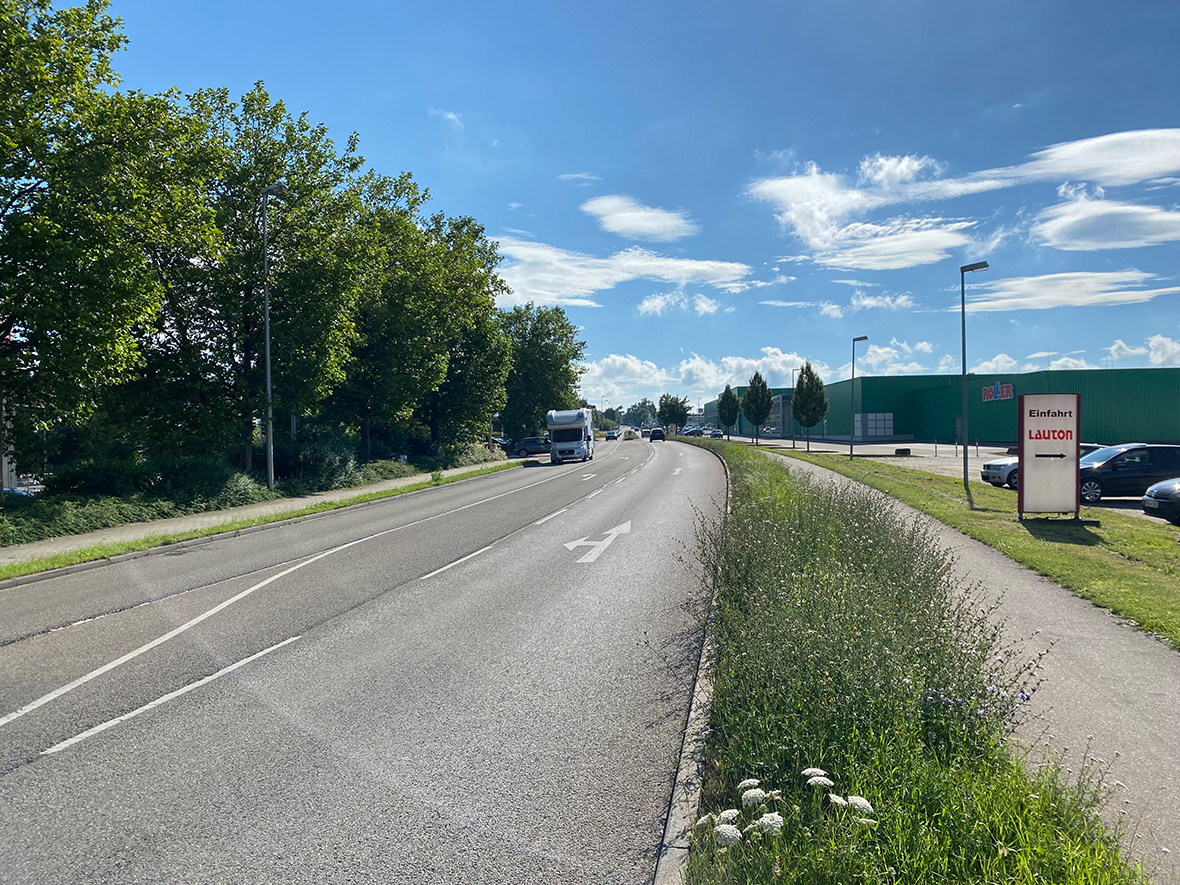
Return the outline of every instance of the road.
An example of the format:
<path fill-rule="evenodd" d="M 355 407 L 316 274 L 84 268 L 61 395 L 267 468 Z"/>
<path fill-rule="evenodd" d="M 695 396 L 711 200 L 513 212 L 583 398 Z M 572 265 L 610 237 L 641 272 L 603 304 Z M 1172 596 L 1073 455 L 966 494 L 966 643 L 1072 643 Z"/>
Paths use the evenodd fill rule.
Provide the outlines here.
<path fill-rule="evenodd" d="M 696 521 L 715 517 L 726 492 L 723 468 L 710 453 L 674 443 L 624 442 L 601 445 L 594 461 L 510 471 L 280 526 L 0 591 L 0 845 L 0 882 L 641 882 L 650 878 L 662 831 L 699 649 L 702 586 L 693 570 Z"/>

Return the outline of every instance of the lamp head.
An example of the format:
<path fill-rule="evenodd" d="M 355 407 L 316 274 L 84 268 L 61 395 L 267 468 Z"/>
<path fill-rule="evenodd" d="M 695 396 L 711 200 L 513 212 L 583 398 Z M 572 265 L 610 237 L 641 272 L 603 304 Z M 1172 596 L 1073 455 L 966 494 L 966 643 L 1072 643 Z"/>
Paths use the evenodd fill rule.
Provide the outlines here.
<path fill-rule="evenodd" d="M 987 270 L 989 266 L 987 261 L 982 261 L 960 267 L 961 273 Z"/>
<path fill-rule="evenodd" d="M 289 190 L 288 186 L 284 183 L 279 181 L 264 188 L 261 192 L 263 196 L 271 195 L 276 196 L 283 196 L 287 194 Z"/>
<path fill-rule="evenodd" d="M 853 339 L 853 343 L 868 340 L 868 336 L 858 336 Z"/>

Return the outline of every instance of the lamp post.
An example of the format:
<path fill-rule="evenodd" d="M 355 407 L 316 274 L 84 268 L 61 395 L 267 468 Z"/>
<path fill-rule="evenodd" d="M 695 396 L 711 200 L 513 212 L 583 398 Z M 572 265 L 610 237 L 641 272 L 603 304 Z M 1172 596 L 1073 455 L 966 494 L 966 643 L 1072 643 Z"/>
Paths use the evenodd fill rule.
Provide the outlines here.
<path fill-rule="evenodd" d="M 858 342 L 868 340 L 868 336 L 860 336 L 852 338 L 852 368 L 850 384 L 850 449 L 849 456 L 851 461 L 853 457 L 853 452 L 855 433 L 855 399 L 854 395 L 855 387 L 855 344 Z"/>
<path fill-rule="evenodd" d="M 269 195 L 282 196 L 288 192 L 288 188 L 283 182 L 277 182 L 264 188 L 261 192 L 260 201 L 262 205 L 263 233 L 263 284 L 264 306 L 265 362 L 267 409 L 266 445 L 268 489 L 274 491 L 273 433 L 270 331 L 269 314 L 268 259 L 268 227 L 267 208 Z"/>
<path fill-rule="evenodd" d="M 987 270 L 989 266 L 985 260 L 961 267 L 961 326 L 962 340 L 961 395 L 962 399 L 961 406 L 962 413 L 961 422 L 961 440 L 963 447 L 963 483 L 969 506 L 973 509 L 973 500 L 969 487 L 968 446 L 968 405 L 967 390 L 965 318 L 965 273 Z"/>

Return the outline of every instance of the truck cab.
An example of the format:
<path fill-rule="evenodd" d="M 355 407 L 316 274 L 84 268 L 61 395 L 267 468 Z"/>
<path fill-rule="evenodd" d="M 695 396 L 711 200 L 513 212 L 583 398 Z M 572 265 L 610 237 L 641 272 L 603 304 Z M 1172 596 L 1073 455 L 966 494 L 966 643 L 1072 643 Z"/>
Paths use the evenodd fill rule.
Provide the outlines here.
<path fill-rule="evenodd" d="M 589 408 L 575 410 L 550 410 L 546 417 L 551 443 L 551 463 L 560 463 L 567 460 L 579 460 L 584 461 L 594 458 L 594 438 L 592 412 Z"/>

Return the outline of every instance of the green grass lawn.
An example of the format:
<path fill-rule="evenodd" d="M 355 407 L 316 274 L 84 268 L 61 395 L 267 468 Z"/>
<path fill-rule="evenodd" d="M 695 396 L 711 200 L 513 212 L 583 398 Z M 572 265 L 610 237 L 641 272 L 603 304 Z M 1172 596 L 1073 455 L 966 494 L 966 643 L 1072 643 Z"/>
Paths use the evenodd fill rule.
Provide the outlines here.
<path fill-rule="evenodd" d="M 1164 523 L 1151 521 L 1109 509 L 1083 507 L 1081 516 L 1097 524 L 1075 524 L 1068 520 L 1017 519 L 1017 495 L 1010 490 L 972 484 L 975 508 L 969 510 L 961 480 L 880 461 L 778 450 L 778 454 L 823 466 L 878 490 L 979 541 L 1000 550 L 1014 560 L 1180 648 L 1180 529 Z"/>

